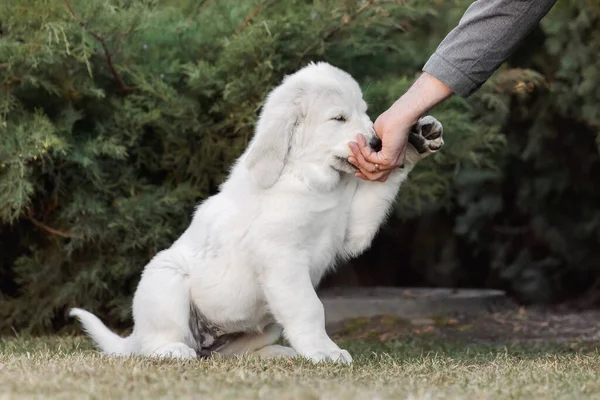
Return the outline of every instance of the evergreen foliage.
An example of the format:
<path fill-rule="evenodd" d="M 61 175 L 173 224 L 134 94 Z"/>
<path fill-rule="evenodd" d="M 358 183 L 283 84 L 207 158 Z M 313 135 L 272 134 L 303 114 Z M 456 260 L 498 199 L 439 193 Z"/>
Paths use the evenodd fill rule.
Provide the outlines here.
<path fill-rule="evenodd" d="M 465 236 L 474 250 L 485 255 L 493 270 L 525 301 L 555 301 L 588 292 L 589 301 L 599 302 L 598 289 L 600 285 L 600 188 L 596 178 L 600 172 L 600 36 L 600 7 L 596 2 L 580 1 L 560 1 L 542 23 L 538 41 L 527 42 L 521 52 L 527 54 L 526 60 L 513 60 L 537 71 L 546 79 L 543 84 L 536 80 L 519 85 L 520 95 L 511 97 L 510 110 L 503 128 L 509 145 L 498 159 L 502 174 L 487 177 L 480 185 L 459 185 L 458 202 L 466 210 L 457 220 L 457 231 Z"/>
<path fill-rule="evenodd" d="M 216 192 L 231 165 L 251 138 L 256 118 L 266 94 L 285 76 L 312 61 L 325 60 L 350 72 L 363 86 L 373 120 L 405 90 L 444 35 L 457 23 L 469 1 L 437 2 L 388 0 L 203 0 L 5 0 L 0 6 L 0 316 L 0 331 L 23 328 L 38 332 L 62 327 L 68 306 L 83 305 L 114 324 L 129 322 L 131 297 L 144 264 L 185 230 L 196 203 Z M 469 100 L 453 98 L 432 112 L 444 123 L 447 146 L 416 169 L 398 198 L 397 217 L 390 226 L 408 233 L 419 224 L 449 235 L 440 239 L 461 251 L 433 248 L 436 258 L 411 263 L 412 267 L 424 265 L 424 281 L 431 283 L 482 282 L 459 277 L 478 259 L 488 274 L 496 273 L 518 293 L 529 293 L 534 299 L 553 292 L 555 280 L 578 271 L 588 275 L 594 270 L 600 231 L 593 177 L 584 175 L 597 170 L 598 151 L 589 145 L 599 128 L 597 55 L 599 48 L 597 11 L 588 3 L 563 1 L 542 28 L 544 46 L 520 63 L 528 69 L 505 68 Z M 507 232 L 526 224 L 531 241 L 497 232 L 497 224 Z M 519 287 L 533 275 L 548 280 L 546 289 Z M 423 251 L 430 243 L 423 241 L 411 246 Z M 450 261 L 454 267 L 438 273 Z M 372 251 L 362 259 L 374 261 Z"/>

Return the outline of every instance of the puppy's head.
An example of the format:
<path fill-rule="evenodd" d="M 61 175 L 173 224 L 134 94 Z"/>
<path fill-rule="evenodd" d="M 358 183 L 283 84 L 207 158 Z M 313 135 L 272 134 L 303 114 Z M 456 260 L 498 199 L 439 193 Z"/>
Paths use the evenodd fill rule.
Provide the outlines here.
<path fill-rule="evenodd" d="M 355 169 L 346 159 L 352 154 L 347 143 L 356 140 L 357 133 L 364 135 L 368 143 L 376 150 L 380 150 L 381 142 L 375 134 L 372 122 L 366 113 L 367 107 L 358 84 L 349 74 L 326 63 L 312 63 L 297 72 L 284 78 L 283 82 L 268 95 L 257 125 L 256 131 L 247 151 L 245 162 L 255 181 L 265 188 L 272 186 L 278 179 L 286 163 L 292 163 L 299 166 L 307 165 L 328 170 L 333 170 L 343 173 L 354 173 Z"/>

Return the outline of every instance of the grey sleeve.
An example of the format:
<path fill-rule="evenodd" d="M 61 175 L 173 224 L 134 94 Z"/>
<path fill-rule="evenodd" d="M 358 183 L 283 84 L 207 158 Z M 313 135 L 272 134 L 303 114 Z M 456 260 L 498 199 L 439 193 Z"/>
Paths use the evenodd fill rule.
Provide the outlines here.
<path fill-rule="evenodd" d="M 424 66 L 423 71 L 432 75 L 450 87 L 457 96 L 467 97 L 480 88 L 483 83 L 490 77 L 511 54 L 522 40 L 549 11 L 553 7 L 557 0 L 478 0 L 470 5 L 458 24 L 445 38 Z"/>

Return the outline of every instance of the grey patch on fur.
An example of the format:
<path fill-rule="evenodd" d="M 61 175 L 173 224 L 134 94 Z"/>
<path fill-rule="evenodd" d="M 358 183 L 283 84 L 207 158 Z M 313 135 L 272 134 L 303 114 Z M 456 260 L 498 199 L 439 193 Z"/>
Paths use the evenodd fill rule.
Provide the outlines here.
<path fill-rule="evenodd" d="M 226 333 L 221 329 L 208 321 L 200 312 L 196 306 L 190 302 L 189 326 L 194 342 L 194 348 L 198 356 L 202 358 L 207 358 L 221 349 L 227 344 L 241 336 L 244 333 Z"/>

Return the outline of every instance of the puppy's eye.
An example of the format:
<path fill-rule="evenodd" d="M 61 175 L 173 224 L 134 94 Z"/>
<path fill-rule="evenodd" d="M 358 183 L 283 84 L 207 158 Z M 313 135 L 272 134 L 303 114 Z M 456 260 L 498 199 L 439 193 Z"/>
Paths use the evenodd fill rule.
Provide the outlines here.
<path fill-rule="evenodd" d="M 341 122 L 346 122 L 347 120 L 347 118 L 343 115 L 339 115 L 331 119 L 333 120 Z"/>

